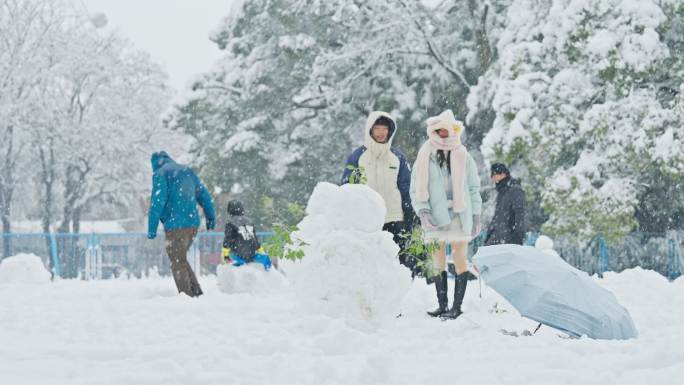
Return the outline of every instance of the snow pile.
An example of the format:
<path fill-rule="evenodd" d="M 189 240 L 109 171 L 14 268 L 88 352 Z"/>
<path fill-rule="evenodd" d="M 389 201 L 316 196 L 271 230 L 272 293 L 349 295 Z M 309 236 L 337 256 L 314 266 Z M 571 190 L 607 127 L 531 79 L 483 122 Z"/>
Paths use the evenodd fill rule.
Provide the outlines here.
<path fill-rule="evenodd" d="M 278 292 L 289 285 L 282 274 L 273 268 L 266 271 L 262 265 L 258 263 L 250 263 L 242 266 L 234 266 L 226 264 L 217 266 L 217 281 L 219 289 L 224 293 L 233 294 L 240 293 L 261 294 Z"/>
<path fill-rule="evenodd" d="M 549 237 L 545 235 L 540 235 L 535 242 L 535 248 L 539 249 L 545 253 L 552 256 L 559 257 L 561 256 L 553 249 L 554 245 L 553 240 Z"/>
<path fill-rule="evenodd" d="M 307 215 L 298 225 L 299 230 L 293 234 L 293 238 L 303 241 L 305 256 L 300 262 L 286 264 L 284 268 L 302 305 L 310 311 L 323 313 L 335 317 L 342 317 L 352 320 L 369 320 L 395 316 L 400 312 L 401 302 L 411 285 L 410 273 L 397 262 L 398 249 L 390 233 L 381 231 L 385 215 L 384 202 L 378 193 L 363 185 L 348 185 L 338 186 L 328 183 L 319 183 L 310 197 L 306 211 Z"/>
<path fill-rule="evenodd" d="M 455 321 L 442 322 L 424 314 L 436 305 L 434 286 L 427 286 L 424 279 L 415 281 L 402 309 L 403 316 L 383 323 L 382 327 L 371 331 L 361 330 L 346 320 L 300 310 L 290 289 L 273 295 L 227 295 L 219 291 L 214 275 L 198 277 L 205 294 L 195 299 L 177 293 L 172 277 L 101 281 L 59 280 L 47 285 L 0 285 L 0 384 L 45 384 L 56 385 L 89 384 L 127 385 L 194 384 L 296 384 L 403 385 L 455 383 L 464 384 L 530 385 L 553 384 L 611 385 L 678 384 L 684 367 L 684 306 L 684 276 L 672 283 L 651 270 L 633 269 L 618 273 L 607 273 L 595 282 L 616 294 L 617 300 L 628 309 L 641 333 L 638 339 L 619 341 L 558 338 L 563 334 L 545 325 L 533 336 L 516 338 L 501 333 L 501 329 L 523 336 L 525 330 L 534 331 L 538 323 L 523 317 L 489 286 L 483 285 L 480 298 L 477 282 L 470 281 L 463 305 L 464 314 Z"/>
<path fill-rule="evenodd" d="M 46 270 L 40 258 L 32 254 L 19 254 L 15 256 L 3 259 L 0 265 L 0 284 L 15 283 L 38 284 L 50 282 L 51 276 L 50 272 Z"/>

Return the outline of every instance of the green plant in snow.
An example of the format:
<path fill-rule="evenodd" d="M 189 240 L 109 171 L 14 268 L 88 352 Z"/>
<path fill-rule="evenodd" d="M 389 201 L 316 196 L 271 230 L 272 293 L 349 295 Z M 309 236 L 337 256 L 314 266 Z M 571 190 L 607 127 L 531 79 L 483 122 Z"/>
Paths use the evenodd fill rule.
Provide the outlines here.
<path fill-rule="evenodd" d="M 346 169 L 351 170 L 351 173 L 348 179 L 349 183 L 352 184 L 366 184 L 367 182 L 367 177 L 366 177 L 364 168 L 360 166 L 359 167 L 355 167 L 352 165 L 348 165 L 347 164 Z"/>
<path fill-rule="evenodd" d="M 416 261 L 416 265 L 421 275 L 428 278 L 433 277 L 439 273 L 438 269 L 435 268 L 432 256 L 439 248 L 439 244 L 436 240 L 425 242 L 423 230 L 420 226 L 417 226 L 409 233 L 402 236 L 406 239 L 405 250 L 407 257 L 412 258 Z"/>
<path fill-rule="evenodd" d="M 280 259 L 285 259 L 293 261 L 301 260 L 304 256 L 304 252 L 302 247 L 307 245 L 306 243 L 298 239 L 293 240 L 292 233 L 299 229 L 294 225 L 289 226 L 278 224 L 274 224 L 273 229 L 273 233 L 263 245 L 265 251 L 270 257 Z"/>

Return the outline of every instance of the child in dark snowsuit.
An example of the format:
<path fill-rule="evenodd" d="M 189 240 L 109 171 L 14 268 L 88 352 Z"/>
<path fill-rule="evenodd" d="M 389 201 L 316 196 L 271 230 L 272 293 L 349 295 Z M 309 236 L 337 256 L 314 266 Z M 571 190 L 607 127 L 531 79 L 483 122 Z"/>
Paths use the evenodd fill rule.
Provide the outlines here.
<path fill-rule="evenodd" d="M 240 201 L 234 200 L 228 203 L 227 209 L 229 216 L 225 226 L 225 231 L 223 243 L 223 256 L 225 262 L 231 262 L 235 266 L 239 266 L 246 263 L 255 262 L 262 263 L 267 270 L 271 267 L 271 262 L 267 255 L 261 253 L 259 242 L 255 231 L 255 227 L 250 219 L 244 215 L 244 209 Z"/>

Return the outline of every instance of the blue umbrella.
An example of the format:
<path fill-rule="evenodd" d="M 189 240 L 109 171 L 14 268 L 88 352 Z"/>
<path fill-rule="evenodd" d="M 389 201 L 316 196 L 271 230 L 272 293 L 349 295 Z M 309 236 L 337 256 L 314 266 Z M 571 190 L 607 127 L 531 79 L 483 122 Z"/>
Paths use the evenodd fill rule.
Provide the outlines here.
<path fill-rule="evenodd" d="M 571 266 L 559 257 L 550 255 L 530 246 L 509 245 L 481 246 L 472 260 L 479 270 L 481 278 L 502 296 L 524 316 L 528 318 L 578 337 L 584 335 L 594 339 L 621 339 L 636 338 L 638 334 L 631 317 L 626 309 L 619 304 L 613 293 L 601 287 L 585 273 Z"/>

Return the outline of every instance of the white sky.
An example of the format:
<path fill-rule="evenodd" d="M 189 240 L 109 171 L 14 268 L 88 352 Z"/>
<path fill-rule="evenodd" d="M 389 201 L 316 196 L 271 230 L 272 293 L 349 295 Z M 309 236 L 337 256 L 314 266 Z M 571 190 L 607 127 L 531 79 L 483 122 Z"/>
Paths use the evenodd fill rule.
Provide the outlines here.
<path fill-rule="evenodd" d="M 220 56 L 220 52 L 208 37 L 230 10 L 232 0 L 72 0 L 78 5 L 84 5 L 91 14 L 101 12 L 105 13 L 108 19 L 108 27 L 117 29 L 139 49 L 149 52 L 154 60 L 163 66 L 169 75 L 171 85 L 179 91 L 184 88 L 193 75 L 207 70 Z"/>

